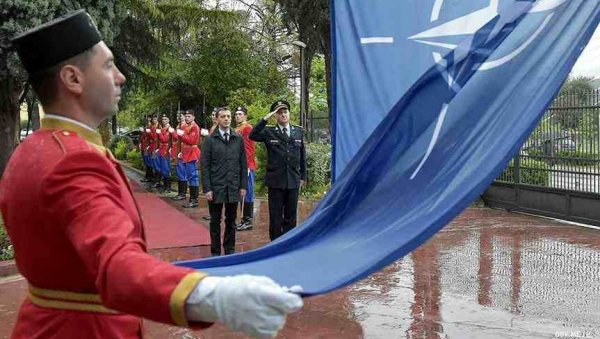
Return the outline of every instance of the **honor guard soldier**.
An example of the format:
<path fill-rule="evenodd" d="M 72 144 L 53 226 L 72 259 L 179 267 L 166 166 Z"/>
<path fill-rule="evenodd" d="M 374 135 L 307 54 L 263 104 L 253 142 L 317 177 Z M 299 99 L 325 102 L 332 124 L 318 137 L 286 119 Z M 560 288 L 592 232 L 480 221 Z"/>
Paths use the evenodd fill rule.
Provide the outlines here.
<path fill-rule="evenodd" d="M 151 125 L 151 116 L 144 116 L 144 118 L 146 125 L 140 128 L 140 149 L 145 167 L 145 178 L 140 181 L 143 182 L 151 182 L 154 177 L 154 170 L 153 165 L 151 161 L 151 157 L 149 153 L 149 129 Z"/>
<path fill-rule="evenodd" d="M 201 139 L 199 126 L 194 122 L 195 118 L 194 111 L 188 109 L 185 113 L 185 121 L 186 125 L 184 129 L 178 129 L 177 134 L 181 140 L 182 160 L 184 164 L 187 182 L 189 186 L 190 198 L 188 203 L 182 206 L 186 208 L 198 207 L 199 185 L 199 180 L 198 176 L 197 163 L 200 157 L 200 150 L 198 146 Z"/>
<path fill-rule="evenodd" d="M 14 248 L 17 268 L 29 284 L 29 293 L 21 307 L 11 338 L 142 338 L 143 332 L 142 317 L 169 324 L 207 326 L 220 319 L 227 327 L 255 336 L 274 336 L 283 325 L 286 314 L 300 308 L 303 300 L 266 277 L 243 275 L 227 277 L 213 277 L 192 269 L 175 266 L 147 254 L 142 221 L 126 177 L 119 163 L 102 143 L 96 128 L 105 120 L 117 113 L 124 77 L 115 65 L 112 53 L 103 41 L 91 17 L 85 11 L 80 10 L 30 30 L 14 38 L 12 43 L 29 75 L 29 80 L 46 112 L 39 129 L 21 143 L 9 160 L 0 183 L 0 207 L 6 228 Z"/>
<path fill-rule="evenodd" d="M 265 183 L 268 188 L 269 218 L 269 231 L 270 239 L 274 240 L 297 225 L 297 205 L 300 188 L 307 179 L 307 168 L 304 138 L 304 132 L 301 127 L 290 124 L 290 104 L 284 100 L 273 102 L 270 108 L 270 113 L 260 120 L 249 135 L 249 139 L 266 144 L 267 159 Z M 278 124 L 274 126 L 267 126 L 268 120 L 274 116 Z"/>
<path fill-rule="evenodd" d="M 177 111 L 177 118 L 178 124 L 175 130 L 171 131 L 172 144 L 171 149 L 171 157 L 174 159 L 175 163 L 176 174 L 178 179 L 178 192 L 177 196 L 171 199 L 176 201 L 185 200 L 186 196 L 187 186 L 187 179 L 185 165 L 182 158 L 181 147 L 181 139 L 177 133 L 177 130 L 185 130 L 186 126 L 185 119 L 185 115 L 184 111 Z"/>
<path fill-rule="evenodd" d="M 160 188 L 160 182 L 162 177 L 160 173 L 160 164 L 158 154 L 158 150 L 160 145 L 156 131 L 160 128 L 159 126 L 158 119 L 156 115 L 151 115 L 151 122 L 150 127 L 146 130 L 148 134 L 149 146 L 150 162 L 154 171 L 154 175 L 152 188 Z"/>
<path fill-rule="evenodd" d="M 252 223 L 253 217 L 254 184 L 254 174 L 256 169 L 255 152 L 255 142 L 249 139 L 249 136 L 252 130 L 252 126 L 247 121 L 248 116 L 246 108 L 241 106 L 236 109 L 235 116 L 237 125 L 236 132 L 243 137 L 248 169 L 248 180 L 245 198 L 241 202 L 242 215 L 243 215 L 241 223 L 237 227 L 237 231 L 251 230 L 253 227 Z"/>
<path fill-rule="evenodd" d="M 156 129 L 157 136 L 157 140 L 159 144 L 158 153 L 157 153 L 159 173 L 161 174 L 163 181 L 163 186 L 158 188 L 160 192 L 167 193 L 171 191 L 170 170 L 171 165 L 170 158 L 171 154 L 170 153 L 170 131 L 174 130 L 170 125 L 168 116 L 164 115 L 161 118 L 161 128 Z"/>

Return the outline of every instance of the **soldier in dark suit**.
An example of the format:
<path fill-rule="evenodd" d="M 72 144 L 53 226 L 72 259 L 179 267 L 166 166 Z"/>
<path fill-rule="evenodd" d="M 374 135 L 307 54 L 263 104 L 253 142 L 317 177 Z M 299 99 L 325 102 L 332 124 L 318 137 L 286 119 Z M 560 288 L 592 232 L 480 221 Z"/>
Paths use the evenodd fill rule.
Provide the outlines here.
<path fill-rule="evenodd" d="M 303 129 L 299 126 L 290 124 L 289 102 L 282 100 L 272 103 L 270 113 L 260 120 L 249 135 L 249 139 L 266 144 L 267 160 L 265 182 L 268 188 L 269 210 L 269 234 L 272 241 L 296 226 L 298 197 L 300 188 L 306 180 L 307 174 L 306 156 Z M 268 121 L 274 115 L 278 123 L 274 126 L 266 126 Z"/>
<path fill-rule="evenodd" d="M 216 113 L 217 126 L 213 132 L 202 144 L 201 158 L 203 190 L 209 205 L 211 242 L 211 252 L 213 256 L 221 255 L 221 229 L 220 225 L 223 208 L 225 205 L 225 229 L 223 243 L 223 247 L 225 255 L 235 253 L 235 240 L 237 203 L 245 197 L 247 185 L 247 163 L 243 139 L 241 135 L 237 134 L 231 127 L 231 112 L 226 108 L 220 108 Z"/>

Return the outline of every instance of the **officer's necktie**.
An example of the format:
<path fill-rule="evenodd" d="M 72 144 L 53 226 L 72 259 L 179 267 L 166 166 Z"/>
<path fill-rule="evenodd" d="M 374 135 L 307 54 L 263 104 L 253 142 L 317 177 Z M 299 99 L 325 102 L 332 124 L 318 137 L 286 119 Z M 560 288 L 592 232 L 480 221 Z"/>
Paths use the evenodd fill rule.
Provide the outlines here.
<path fill-rule="evenodd" d="M 288 137 L 287 130 L 287 128 L 285 127 L 283 127 L 283 133 L 286 138 Z"/>
<path fill-rule="evenodd" d="M 226 142 L 228 142 L 229 134 L 230 133 L 224 133 L 224 138 Z"/>

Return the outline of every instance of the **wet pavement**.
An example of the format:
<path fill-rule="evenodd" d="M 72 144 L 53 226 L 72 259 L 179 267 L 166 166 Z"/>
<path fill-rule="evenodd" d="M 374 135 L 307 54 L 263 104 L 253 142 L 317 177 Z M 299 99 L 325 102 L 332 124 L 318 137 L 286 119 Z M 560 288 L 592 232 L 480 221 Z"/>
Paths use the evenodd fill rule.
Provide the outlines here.
<path fill-rule="evenodd" d="M 469 208 L 427 243 L 411 254 L 361 282 L 335 292 L 305 300 L 305 308 L 290 317 L 279 338 L 600 338 L 600 230 L 562 223 L 548 219 L 483 208 Z M 25 296 L 25 282 L 18 277 L 0 278 L 0 338 L 7 338 L 14 323 L 18 306 Z M 146 321 L 147 338 L 245 338 L 217 324 L 205 331 L 197 332 Z M 255 204 L 254 230 L 237 233 L 236 251 L 241 252 L 260 247 L 268 242 L 268 214 L 266 201 L 258 200 Z M 154 255 L 169 261 L 207 257 L 210 251 L 207 246 L 152 251 Z M 209 213 L 204 201 L 199 208 L 190 210 L 179 207 L 180 203 L 171 204 L 198 222 L 208 224 L 201 218 Z M 314 207 L 314 202 L 300 202 L 299 209 L 300 220 L 304 219 Z"/>

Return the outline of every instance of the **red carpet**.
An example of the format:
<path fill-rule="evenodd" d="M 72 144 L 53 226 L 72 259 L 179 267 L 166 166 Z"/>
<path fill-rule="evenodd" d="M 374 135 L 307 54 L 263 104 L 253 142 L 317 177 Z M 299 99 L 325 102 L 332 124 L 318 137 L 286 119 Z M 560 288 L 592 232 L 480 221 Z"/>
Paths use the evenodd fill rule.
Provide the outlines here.
<path fill-rule="evenodd" d="M 148 249 L 154 249 L 195 246 L 204 245 L 210 245 L 210 235 L 207 229 L 190 218 L 154 194 L 150 193 L 142 193 L 140 187 L 137 183 L 130 181 L 141 213 L 145 228 L 145 233 Z"/>

